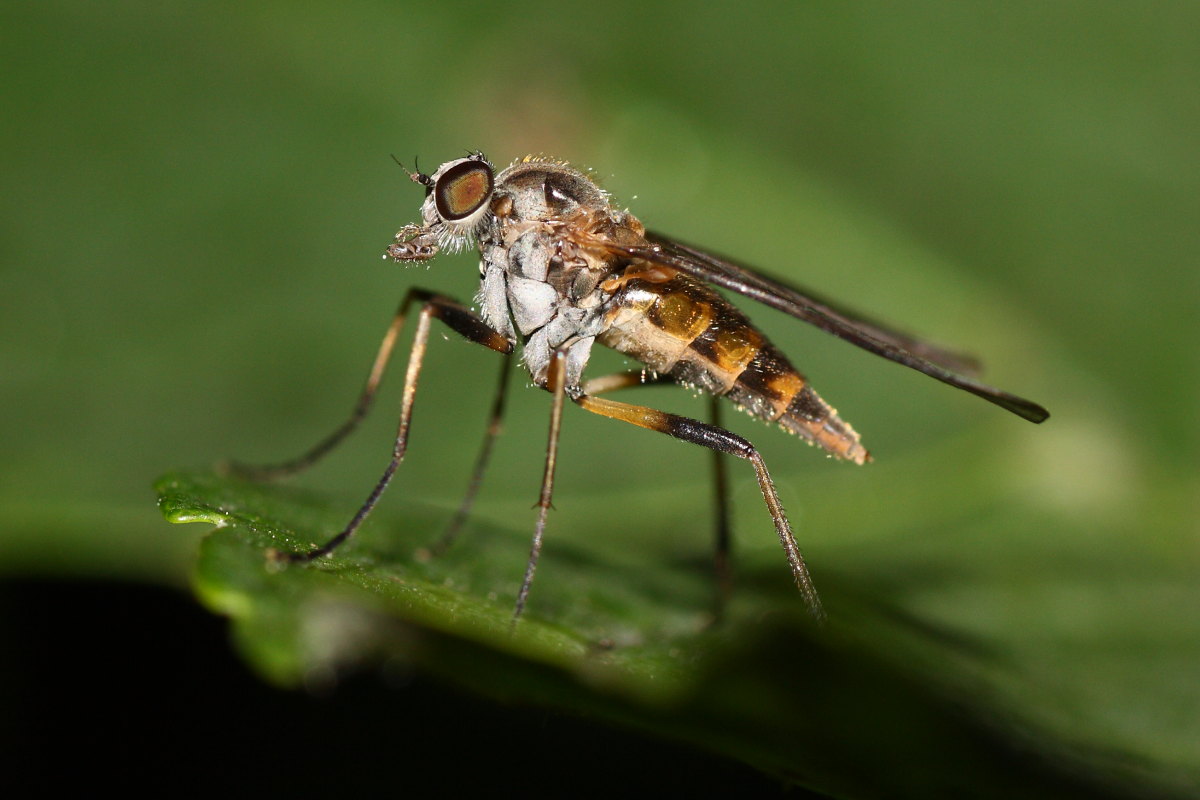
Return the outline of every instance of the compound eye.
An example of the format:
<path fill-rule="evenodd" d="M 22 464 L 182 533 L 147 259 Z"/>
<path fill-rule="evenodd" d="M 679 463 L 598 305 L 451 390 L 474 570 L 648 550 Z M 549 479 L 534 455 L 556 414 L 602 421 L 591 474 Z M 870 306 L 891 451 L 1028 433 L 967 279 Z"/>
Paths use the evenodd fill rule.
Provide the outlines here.
<path fill-rule="evenodd" d="M 450 168 L 438 178 L 434 191 L 436 208 L 442 218 L 450 222 L 460 221 L 469 217 L 479 210 L 490 198 L 494 185 L 493 169 L 487 163 L 475 160 L 465 160 Z"/>

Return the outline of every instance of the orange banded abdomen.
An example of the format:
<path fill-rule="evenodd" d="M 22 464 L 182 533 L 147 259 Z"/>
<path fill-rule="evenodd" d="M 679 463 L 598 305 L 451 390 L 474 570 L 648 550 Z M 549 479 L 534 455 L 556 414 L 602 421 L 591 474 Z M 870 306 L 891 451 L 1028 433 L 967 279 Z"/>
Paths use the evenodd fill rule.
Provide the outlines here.
<path fill-rule="evenodd" d="M 751 415 L 768 422 L 772 422 L 837 456 L 860 464 L 869 458 L 855 431 L 809 386 L 805 378 L 742 313 L 700 281 L 672 270 L 636 277 L 635 267 L 630 267 L 611 300 L 609 328 L 598 337 L 601 343 L 634 358 L 653 371 L 670 376 L 676 382 L 714 395 L 726 397 Z"/>

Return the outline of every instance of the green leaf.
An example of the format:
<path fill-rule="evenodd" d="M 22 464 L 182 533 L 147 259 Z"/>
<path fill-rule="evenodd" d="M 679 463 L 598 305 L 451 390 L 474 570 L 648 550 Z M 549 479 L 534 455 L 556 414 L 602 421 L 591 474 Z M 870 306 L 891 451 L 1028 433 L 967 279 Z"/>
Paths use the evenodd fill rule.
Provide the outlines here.
<path fill-rule="evenodd" d="M 663 558 L 648 547 L 620 558 L 574 539 L 547 544 L 525 616 L 512 627 L 512 605 L 528 550 L 528 532 L 475 521 L 446 554 L 431 560 L 425 551 L 449 516 L 444 511 L 409 504 L 400 512 L 379 511 L 337 555 L 310 565 L 281 566 L 268 558 L 269 549 L 297 550 L 322 541 L 346 521 L 347 504 L 305 491 L 250 483 L 209 473 L 175 473 L 159 480 L 160 506 L 169 521 L 212 523 L 195 570 L 195 590 L 206 606 L 233 619 L 236 644 L 258 672 L 277 685 L 322 688 L 353 665 L 412 665 L 491 697 L 591 715 L 684 741 L 837 796 L 1122 797 L 1149 791 L 1121 753 L 1102 752 L 1052 725 L 1053 715 L 1021 704 L 1033 698 L 1017 681 L 1023 669 L 1003 643 L 919 616 L 891 599 L 922 585 L 925 592 L 953 594 L 953 580 L 902 570 L 888 581 L 860 557 L 861 575 L 846 572 L 831 559 L 818 572 L 832 622 L 823 628 L 812 623 L 789 582 L 782 556 L 743 568 L 728 620 L 710 626 L 707 571 Z"/>

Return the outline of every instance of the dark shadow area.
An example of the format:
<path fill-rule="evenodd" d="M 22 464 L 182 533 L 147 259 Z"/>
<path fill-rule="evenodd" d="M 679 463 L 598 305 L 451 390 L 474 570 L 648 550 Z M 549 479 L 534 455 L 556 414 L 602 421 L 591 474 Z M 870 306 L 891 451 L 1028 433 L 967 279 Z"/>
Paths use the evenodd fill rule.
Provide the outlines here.
<path fill-rule="evenodd" d="M 634 791 L 675 794 L 816 797 L 720 757 L 541 710 L 499 707 L 415 673 L 397 681 L 369 673 L 347 677 L 325 696 L 273 689 L 248 672 L 230 649 L 225 621 L 204 611 L 185 595 L 162 589 L 126 584 L 22 580 L 0 583 L 0 622 L 5 649 L 2 747 L 11 766 L 8 784 L 26 796 L 82 786 L 174 794 L 213 791 L 299 797 L 369 792 L 406 795 L 419 791 L 447 793 L 515 790 L 527 795 L 616 796 Z"/>

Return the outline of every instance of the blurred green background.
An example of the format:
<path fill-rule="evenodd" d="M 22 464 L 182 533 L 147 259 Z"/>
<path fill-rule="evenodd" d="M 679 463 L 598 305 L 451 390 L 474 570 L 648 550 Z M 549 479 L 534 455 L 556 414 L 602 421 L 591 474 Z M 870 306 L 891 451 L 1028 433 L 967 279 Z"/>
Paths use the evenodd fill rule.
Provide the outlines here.
<path fill-rule="evenodd" d="M 608 189 L 652 228 L 742 259 L 862 310 L 984 357 L 987 380 L 1046 405 L 1053 418 L 1037 427 L 762 308 L 749 311 L 862 435 L 877 462 L 860 470 L 829 462 L 782 434 L 731 413 L 729 425 L 762 447 L 813 567 L 886 593 L 911 616 L 980 637 L 1014 665 L 999 693 L 1023 701 L 1017 716 L 1186 783 L 1200 765 L 1200 644 L 1197 313 L 1200 296 L 1200 102 L 1200 8 L 1191 3 L 761 3 L 701 7 L 692 3 L 347 3 L 26 3 L 0 10 L 0 308 L 0 569 L 7 580 L 185 586 L 201 528 L 168 528 L 155 509 L 151 481 L 172 467 L 203 467 L 228 456 L 265 462 L 297 454 L 347 414 L 396 302 L 414 284 L 470 299 L 477 276 L 469 255 L 406 269 L 379 258 L 395 230 L 416 218 L 421 195 L 388 156 L 428 169 L 474 148 L 501 164 L 532 151 L 594 167 Z M 568 408 L 552 531 L 567 540 L 657 529 L 655 546 L 702 555 L 708 544 L 706 455 Z M 387 503 L 402 510 L 407 496 L 451 508 L 459 497 L 484 424 L 495 366 L 482 348 L 435 338 L 423 382 L 409 459 Z M 515 383 L 508 427 L 479 507 L 482 518 L 524 529 L 540 475 L 548 397 Z M 376 478 L 389 452 L 398 380 L 376 416 L 308 485 L 355 503 Z M 740 556 L 785 570 L 748 472 L 734 468 Z M 684 392 L 654 389 L 643 399 L 681 413 L 703 414 L 703 403 Z"/>

